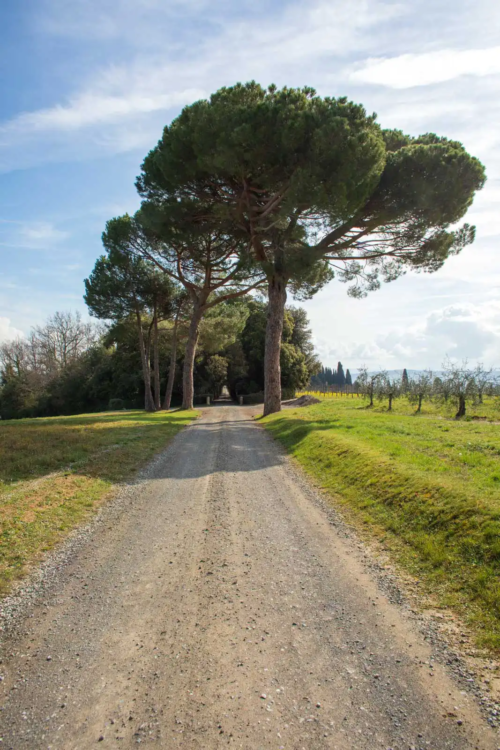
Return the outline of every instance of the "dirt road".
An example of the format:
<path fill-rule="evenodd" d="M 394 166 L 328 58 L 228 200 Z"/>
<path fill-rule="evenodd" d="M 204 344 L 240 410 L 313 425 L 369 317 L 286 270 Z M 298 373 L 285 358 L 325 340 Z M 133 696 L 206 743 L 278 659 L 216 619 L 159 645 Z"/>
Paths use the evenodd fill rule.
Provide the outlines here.
<path fill-rule="evenodd" d="M 494 735 L 481 718 L 472 698 L 460 691 L 438 664 L 432 664 L 430 648 L 395 604 L 389 603 L 364 566 L 356 544 L 334 527 L 306 484 L 294 473 L 283 453 L 242 407 L 204 409 L 202 418 L 178 435 L 146 478 L 113 504 L 58 571 L 15 632 L 7 637 L 0 669 L 3 673 L 0 720 L 3 748 L 68 750 L 98 747 L 130 748 L 142 743 L 157 747 L 207 750 L 229 747 L 256 750 L 260 748 L 366 750 L 498 748 Z"/>

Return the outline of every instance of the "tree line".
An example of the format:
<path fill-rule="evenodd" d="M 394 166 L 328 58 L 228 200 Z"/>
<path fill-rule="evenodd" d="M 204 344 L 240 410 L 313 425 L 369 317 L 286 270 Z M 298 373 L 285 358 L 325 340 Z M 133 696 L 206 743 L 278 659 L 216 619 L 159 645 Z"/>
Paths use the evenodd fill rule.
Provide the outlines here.
<path fill-rule="evenodd" d="M 151 397 L 164 408 L 182 404 L 182 370 L 190 315 L 184 309 L 179 290 L 171 289 L 170 307 L 166 306 L 166 297 L 157 298 L 144 295 L 139 306 L 140 330 L 134 310 L 110 320 L 106 325 L 85 322 L 78 313 L 55 313 L 44 325 L 33 328 L 27 337 L 0 345 L 0 415 L 3 419 L 46 416 L 143 407 L 146 399 Z M 229 300 L 208 312 L 202 321 L 193 372 L 195 390 L 199 401 L 207 396 L 217 399 L 226 383 L 234 399 L 242 395 L 261 393 L 264 388 L 264 359 L 266 316 L 266 301 L 260 297 Z M 301 307 L 286 307 L 281 366 L 284 393 L 292 395 L 297 389 L 305 387 L 320 365 L 315 355 L 306 313 Z M 143 341 L 144 353 L 139 345 L 139 339 Z M 144 366 L 147 372 L 145 385 Z"/>
<path fill-rule="evenodd" d="M 348 386 L 352 386 L 352 377 L 349 369 L 347 368 L 345 372 L 342 363 L 339 361 L 336 369 L 322 366 L 318 373 L 312 376 L 311 379 L 310 384 L 312 388 L 317 387 L 319 388 L 331 386 L 337 386 L 341 387 Z"/>
<path fill-rule="evenodd" d="M 344 98 L 321 97 L 311 88 L 264 88 L 254 82 L 221 89 L 208 98 L 187 106 L 163 131 L 161 139 L 145 158 L 136 185 L 142 204 L 134 216 L 119 216 L 108 221 L 103 237 L 105 252 L 87 282 L 86 298 L 92 312 L 100 318 L 114 314 L 106 303 L 109 287 L 120 273 L 122 287 L 134 286 L 144 262 L 156 268 L 160 285 L 168 280 L 181 286 L 186 299 L 187 335 L 183 365 L 183 407 L 192 408 L 194 393 L 194 366 L 202 320 L 217 306 L 263 289 L 267 295 L 264 359 L 264 414 L 281 409 L 282 363 L 287 295 L 308 299 L 333 279 L 349 283 L 349 294 L 359 297 L 410 270 L 426 272 L 438 271 L 447 258 L 473 242 L 475 229 L 467 224 L 457 227 L 485 180 L 484 166 L 458 142 L 433 134 L 411 137 L 398 130 L 384 130 L 363 107 Z M 146 409 L 158 408 L 157 392 L 146 385 Z M 143 293 L 131 289 L 126 305 L 129 312 Z M 145 382 L 149 383 L 144 345 L 139 341 Z"/>

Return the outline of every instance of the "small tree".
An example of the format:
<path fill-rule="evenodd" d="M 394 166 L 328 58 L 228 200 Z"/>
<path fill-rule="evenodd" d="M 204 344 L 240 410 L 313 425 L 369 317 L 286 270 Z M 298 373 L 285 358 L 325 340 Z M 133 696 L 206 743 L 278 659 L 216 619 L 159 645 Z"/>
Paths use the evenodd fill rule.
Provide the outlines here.
<path fill-rule="evenodd" d="M 346 370 L 345 378 L 345 382 L 347 386 L 352 386 L 352 378 L 349 369 Z"/>
<path fill-rule="evenodd" d="M 447 379 L 439 376 L 436 376 L 433 381 L 432 390 L 432 397 L 438 400 L 442 400 L 445 404 L 448 402 L 450 395 L 450 385 Z"/>
<path fill-rule="evenodd" d="M 458 419 L 466 415 L 466 403 L 477 401 L 477 388 L 474 371 L 467 367 L 467 359 L 460 365 L 447 359 L 443 365 L 443 370 L 444 376 L 442 380 L 441 392 L 438 396 L 442 394 L 442 398 L 447 391 L 449 396 L 455 400 L 457 407 L 457 412 L 454 418 Z"/>
<path fill-rule="evenodd" d="M 474 377 L 478 403 L 483 404 L 483 396 L 492 388 L 493 382 L 493 369 L 486 370 L 481 362 L 479 363 L 474 370 Z"/>
<path fill-rule="evenodd" d="M 433 391 L 433 379 L 432 372 L 428 371 L 424 371 L 417 376 L 410 379 L 404 392 L 411 404 L 417 406 L 416 413 L 420 413 L 423 401 L 431 396 Z"/>
<path fill-rule="evenodd" d="M 358 376 L 356 381 L 358 390 L 364 397 L 369 399 L 369 407 L 373 407 L 374 396 L 376 395 L 378 382 L 386 376 L 386 372 L 370 373 L 365 365 L 359 368 Z"/>
<path fill-rule="evenodd" d="M 376 395 L 379 401 L 387 399 L 388 403 L 388 411 L 392 411 L 393 400 L 401 395 L 401 382 L 397 379 L 391 379 L 386 372 L 380 373 L 375 385 L 375 389 Z"/>
<path fill-rule="evenodd" d="M 490 388 L 490 393 L 488 394 L 495 398 L 495 403 L 497 408 L 500 407 L 500 375 L 496 375 L 492 380 Z"/>

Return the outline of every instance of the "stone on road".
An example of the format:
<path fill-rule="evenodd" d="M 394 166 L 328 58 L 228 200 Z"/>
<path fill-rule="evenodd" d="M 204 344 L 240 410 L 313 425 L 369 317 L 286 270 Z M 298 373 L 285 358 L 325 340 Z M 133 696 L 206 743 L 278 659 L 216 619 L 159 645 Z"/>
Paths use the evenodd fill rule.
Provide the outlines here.
<path fill-rule="evenodd" d="M 398 606 L 389 602 L 363 564 L 357 545 L 333 526 L 315 496 L 271 438 L 253 421 L 249 409 L 229 406 L 203 410 L 203 417 L 178 435 L 146 477 L 105 510 L 102 517 L 4 641 L 2 659 L 1 747 L 19 749 L 83 750 L 94 746 L 130 748 L 142 743 L 156 747 L 208 750 L 219 748 L 376 750 L 497 748 L 493 733 L 483 721 L 472 697 L 460 690 L 438 663 L 430 670 L 431 649 Z"/>

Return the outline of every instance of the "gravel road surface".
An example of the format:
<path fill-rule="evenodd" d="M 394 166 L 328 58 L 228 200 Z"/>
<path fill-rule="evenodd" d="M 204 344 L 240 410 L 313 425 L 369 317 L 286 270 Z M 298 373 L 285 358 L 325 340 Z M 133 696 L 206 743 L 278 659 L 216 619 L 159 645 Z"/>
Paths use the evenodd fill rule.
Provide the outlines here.
<path fill-rule="evenodd" d="M 130 748 L 138 744 L 190 750 L 207 750 L 229 747 L 249 749 L 426 750 L 496 749 L 500 744 L 481 716 L 473 698 L 461 690 L 438 663 L 433 663 L 431 649 L 399 606 L 389 602 L 363 562 L 358 545 L 332 524 L 314 493 L 293 469 L 282 451 L 252 419 L 250 409 L 230 406 L 204 409 L 202 418 L 179 434 L 139 482 L 111 503 L 83 539 L 51 573 L 50 580 L 5 637 L 1 665 L 1 748 L 71 750 L 99 747 Z"/>

